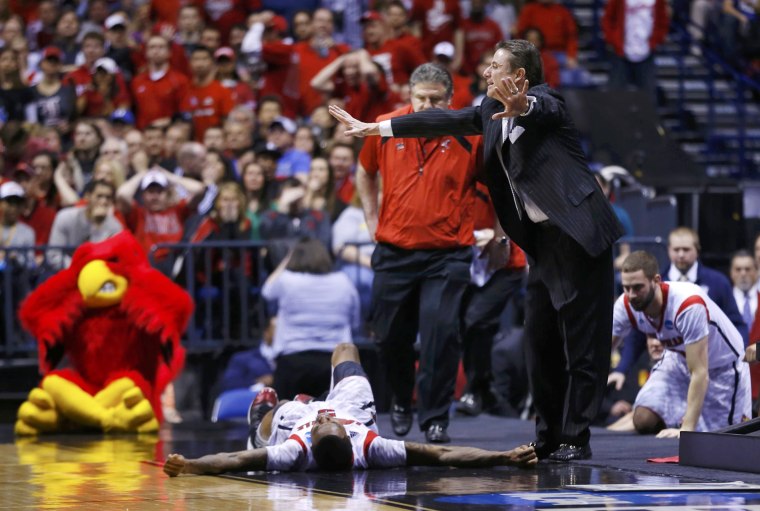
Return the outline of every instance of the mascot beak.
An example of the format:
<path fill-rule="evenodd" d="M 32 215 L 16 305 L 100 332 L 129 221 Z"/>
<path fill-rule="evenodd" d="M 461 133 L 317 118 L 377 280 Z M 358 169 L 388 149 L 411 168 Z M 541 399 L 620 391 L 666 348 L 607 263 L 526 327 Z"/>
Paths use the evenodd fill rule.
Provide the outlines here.
<path fill-rule="evenodd" d="M 118 304 L 122 299 L 127 289 L 128 285 L 127 280 L 123 277 L 112 272 L 103 260 L 94 260 L 90 262 L 80 271 L 77 284 L 86 306 L 94 308 L 100 308 Z"/>

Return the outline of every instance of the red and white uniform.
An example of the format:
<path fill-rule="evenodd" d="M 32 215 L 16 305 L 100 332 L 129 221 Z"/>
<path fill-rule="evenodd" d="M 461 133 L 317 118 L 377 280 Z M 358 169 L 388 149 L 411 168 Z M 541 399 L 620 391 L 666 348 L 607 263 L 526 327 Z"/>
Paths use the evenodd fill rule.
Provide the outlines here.
<path fill-rule="evenodd" d="M 699 431 L 712 431 L 751 418 L 751 401 L 748 365 L 742 361 L 744 346 L 741 335 L 725 314 L 699 286 L 684 282 L 660 283 L 663 297 L 663 307 L 659 321 L 653 322 L 645 313 L 635 311 L 630 305 L 625 294 L 616 301 L 614 309 L 613 336 L 624 337 L 633 328 L 659 340 L 665 349 L 664 356 L 653 368 L 650 377 L 637 396 L 635 407 L 644 406 L 651 409 L 663 419 L 668 427 L 680 427 L 685 412 L 690 376 L 685 356 L 686 346 L 707 337 L 709 383 L 697 429 Z"/>
<path fill-rule="evenodd" d="M 354 456 L 353 467 L 360 469 L 405 466 L 406 460 L 406 451 L 403 441 L 390 440 L 378 436 L 374 400 L 368 380 L 362 376 L 349 376 L 339 381 L 328 395 L 325 401 L 317 401 L 307 404 L 296 401 L 289 402 L 277 409 L 272 422 L 272 431 L 267 448 L 267 470 L 290 471 L 303 471 L 317 468 L 311 449 L 311 431 L 319 414 L 327 413 L 341 420 L 351 440 Z"/>

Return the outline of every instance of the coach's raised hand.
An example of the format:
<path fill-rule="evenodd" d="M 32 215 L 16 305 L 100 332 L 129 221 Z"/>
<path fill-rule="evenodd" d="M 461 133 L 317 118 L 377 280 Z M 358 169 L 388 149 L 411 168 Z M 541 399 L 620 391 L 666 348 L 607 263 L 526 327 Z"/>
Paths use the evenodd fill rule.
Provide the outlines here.
<path fill-rule="evenodd" d="M 354 118 L 344 110 L 335 105 L 329 105 L 329 113 L 344 126 L 348 129 L 345 132 L 346 135 L 361 137 L 376 135 L 380 135 L 379 127 L 379 123 L 364 123 Z"/>

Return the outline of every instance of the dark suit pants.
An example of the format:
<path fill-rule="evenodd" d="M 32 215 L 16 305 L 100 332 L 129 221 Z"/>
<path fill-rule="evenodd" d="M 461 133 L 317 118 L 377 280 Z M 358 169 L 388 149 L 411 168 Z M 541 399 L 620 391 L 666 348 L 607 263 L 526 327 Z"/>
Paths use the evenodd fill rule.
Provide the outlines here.
<path fill-rule="evenodd" d="M 467 381 L 466 391 L 484 396 L 490 391 L 491 379 L 491 352 L 494 338 L 499 331 L 501 316 L 509 301 L 522 286 L 525 274 L 523 270 L 500 269 L 494 273 L 484 286 L 469 285 L 464 299 L 462 327 L 463 365 Z"/>
<path fill-rule="evenodd" d="M 562 443 L 586 445 L 590 436 L 589 426 L 597 415 L 603 399 L 610 361 L 614 283 L 611 248 L 596 257 L 591 257 L 570 237 L 556 227 L 547 223 L 534 225 L 533 234 L 536 258 L 531 260 L 526 299 L 525 349 L 532 394 L 537 415 L 536 429 L 539 455 L 545 455 Z"/>
<path fill-rule="evenodd" d="M 453 396 L 459 357 L 460 308 L 463 295 L 470 278 L 469 269 L 472 252 L 469 247 L 452 249 L 424 250 L 406 250 L 386 244 L 378 244 L 372 259 L 375 276 L 373 284 L 373 307 L 372 324 L 387 372 L 389 384 L 398 404 L 411 405 L 415 382 L 415 359 L 414 344 L 419 330 L 420 342 L 419 368 L 416 380 L 418 419 L 421 429 L 426 429 L 433 421 L 447 426 L 449 409 Z"/>

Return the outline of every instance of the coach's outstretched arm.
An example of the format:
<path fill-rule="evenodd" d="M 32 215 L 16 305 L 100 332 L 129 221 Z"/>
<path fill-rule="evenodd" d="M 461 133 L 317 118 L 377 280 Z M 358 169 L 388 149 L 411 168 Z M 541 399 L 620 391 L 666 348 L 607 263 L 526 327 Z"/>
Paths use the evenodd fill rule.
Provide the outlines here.
<path fill-rule="evenodd" d="M 534 448 L 527 445 L 520 446 L 508 451 L 492 451 L 471 447 L 451 446 L 405 442 L 407 461 L 406 466 L 448 466 L 466 468 L 476 468 L 500 466 L 512 466 L 531 467 L 536 465 L 538 461 Z"/>
<path fill-rule="evenodd" d="M 187 459 L 179 454 L 169 454 L 163 468 L 164 472 L 172 478 L 182 474 L 209 475 L 227 472 L 236 472 L 260 470 L 265 470 L 267 462 L 267 451 L 266 447 L 229 453 L 221 453 L 208 455 L 195 459 Z"/>

